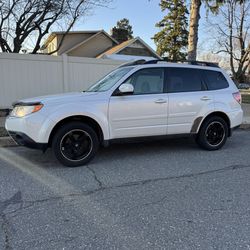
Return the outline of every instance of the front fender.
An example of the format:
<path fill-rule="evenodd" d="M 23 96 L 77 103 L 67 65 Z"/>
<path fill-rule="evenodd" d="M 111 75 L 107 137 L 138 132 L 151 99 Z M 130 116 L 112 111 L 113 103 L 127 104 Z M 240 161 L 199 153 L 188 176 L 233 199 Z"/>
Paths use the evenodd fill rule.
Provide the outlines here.
<path fill-rule="evenodd" d="M 108 140 L 109 138 L 109 133 L 107 115 L 107 110 L 108 108 L 103 105 L 103 103 L 101 109 L 95 107 L 95 105 L 84 105 L 84 110 L 81 110 L 81 106 L 80 108 L 78 104 L 64 104 L 66 105 L 61 105 L 55 109 L 51 111 L 47 112 L 44 110 L 45 113 L 49 113 L 49 114 L 44 121 L 40 129 L 38 139 L 39 137 L 39 142 L 46 143 L 48 143 L 50 135 L 54 127 L 61 121 L 69 117 L 78 116 L 85 116 L 91 118 L 97 122 L 101 128 L 103 133 L 104 139 L 104 140 Z"/>

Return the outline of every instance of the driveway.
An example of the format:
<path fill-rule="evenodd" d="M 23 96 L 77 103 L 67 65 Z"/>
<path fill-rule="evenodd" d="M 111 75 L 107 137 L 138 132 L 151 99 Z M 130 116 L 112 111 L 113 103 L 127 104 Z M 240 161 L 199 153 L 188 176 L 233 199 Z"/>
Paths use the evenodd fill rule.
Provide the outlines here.
<path fill-rule="evenodd" d="M 196 146 L 191 139 L 168 140 L 133 144 L 124 144 L 114 145 L 106 149 L 102 149 L 94 161 L 86 167 L 74 168 L 66 168 L 59 165 L 49 150 L 44 156 L 40 152 L 22 148 L 0 148 L 0 249 L 140 249 L 250 249 L 250 131 L 237 131 L 222 150 L 214 152 L 203 151 Z"/>

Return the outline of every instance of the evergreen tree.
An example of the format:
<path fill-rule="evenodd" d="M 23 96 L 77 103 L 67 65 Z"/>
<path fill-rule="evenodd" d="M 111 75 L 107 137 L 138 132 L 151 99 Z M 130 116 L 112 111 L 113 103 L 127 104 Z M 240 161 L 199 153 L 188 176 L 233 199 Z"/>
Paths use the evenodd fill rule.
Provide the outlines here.
<path fill-rule="evenodd" d="M 167 15 L 160 22 L 156 24 L 156 27 L 160 28 L 160 30 L 153 38 L 157 46 L 157 51 L 159 55 L 165 57 L 169 60 L 177 61 L 178 60 L 184 60 L 187 54 L 184 52 L 188 44 L 188 36 L 187 25 L 188 27 L 187 17 L 188 11 L 185 4 L 184 0 L 161 0 L 160 6 L 162 11 L 167 11 Z"/>
<path fill-rule="evenodd" d="M 112 28 L 111 32 L 111 36 L 115 39 L 120 43 L 121 43 L 130 39 L 133 38 L 133 34 L 132 27 L 129 23 L 129 20 L 125 18 L 124 18 L 117 22 L 116 26 Z"/>

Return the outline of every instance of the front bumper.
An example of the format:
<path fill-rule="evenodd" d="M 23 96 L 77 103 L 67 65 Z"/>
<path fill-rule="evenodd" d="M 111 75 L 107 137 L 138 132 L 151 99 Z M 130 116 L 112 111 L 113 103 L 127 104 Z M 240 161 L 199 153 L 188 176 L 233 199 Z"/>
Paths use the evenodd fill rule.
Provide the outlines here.
<path fill-rule="evenodd" d="M 40 112 L 21 118 L 11 117 L 7 117 L 5 124 L 5 129 L 11 133 L 19 134 L 21 135 L 25 135 L 33 141 L 40 144 L 41 143 L 48 143 L 48 138 L 44 136 L 44 133 L 43 126 L 45 119 L 46 118 L 38 113 Z"/>
<path fill-rule="evenodd" d="M 34 149 L 38 149 L 44 151 L 47 149 L 48 145 L 47 143 L 38 143 L 33 140 L 28 136 L 25 134 L 20 132 L 8 131 L 9 134 L 15 142 L 19 145 Z"/>

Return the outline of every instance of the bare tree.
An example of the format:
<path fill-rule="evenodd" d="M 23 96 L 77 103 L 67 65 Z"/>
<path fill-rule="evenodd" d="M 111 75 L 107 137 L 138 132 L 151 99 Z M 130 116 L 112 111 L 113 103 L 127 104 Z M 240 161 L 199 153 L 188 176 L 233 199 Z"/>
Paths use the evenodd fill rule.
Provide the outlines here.
<path fill-rule="evenodd" d="M 188 42 L 188 60 L 196 60 L 197 54 L 198 34 L 200 15 L 200 9 L 202 4 L 204 3 L 207 9 L 208 10 L 215 14 L 218 13 L 218 10 L 220 6 L 224 3 L 224 0 L 191 0 L 190 11 L 189 33 Z"/>
<path fill-rule="evenodd" d="M 197 54 L 198 35 L 198 31 L 200 16 L 200 14 L 201 0 L 193 0 L 191 1 L 190 14 L 189 33 L 188 42 L 188 60 L 196 60 Z"/>
<path fill-rule="evenodd" d="M 50 31 L 53 26 L 62 23 L 66 23 L 64 35 L 56 50 L 59 49 L 65 36 L 79 19 L 95 6 L 104 6 L 113 0 L 0 0 L 0 47 L 3 52 L 16 53 L 20 53 L 25 44 L 30 37 L 35 37 L 34 45 L 31 51 L 32 54 L 38 53 L 41 47 L 42 40 Z"/>
<path fill-rule="evenodd" d="M 249 34 L 250 26 L 250 0 L 243 1 L 245 0 L 228 0 L 224 6 L 224 7 L 220 9 L 220 18 L 212 23 L 214 26 L 218 35 L 216 39 L 218 45 L 218 49 L 217 53 L 222 53 L 229 58 L 229 63 L 233 78 L 237 81 L 240 82 L 245 80 L 245 76 L 247 71 L 250 66 L 250 32 Z"/>

